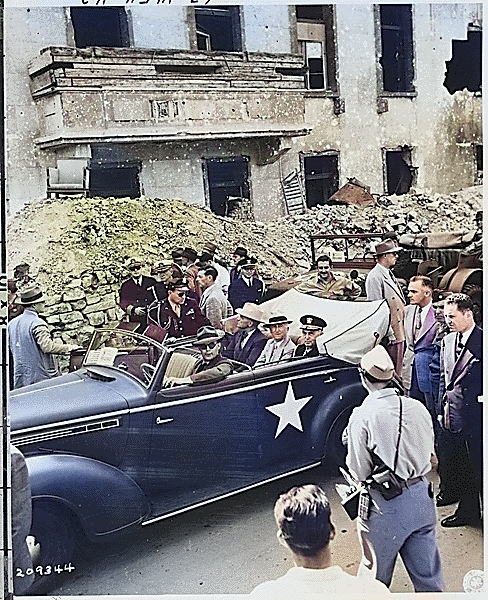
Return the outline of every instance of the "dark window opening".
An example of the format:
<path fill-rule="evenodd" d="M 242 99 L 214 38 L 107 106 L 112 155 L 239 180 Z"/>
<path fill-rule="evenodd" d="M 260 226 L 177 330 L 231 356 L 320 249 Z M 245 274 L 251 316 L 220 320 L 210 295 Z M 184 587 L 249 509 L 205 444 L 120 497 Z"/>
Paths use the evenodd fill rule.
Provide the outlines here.
<path fill-rule="evenodd" d="M 467 40 L 452 40 L 452 59 L 446 62 L 446 73 L 444 84 L 450 94 L 465 88 L 469 91 L 473 92 L 477 92 L 481 91 L 481 68 L 482 46 L 482 33 L 480 29 L 473 31 L 468 31 Z"/>
<path fill-rule="evenodd" d="M 130 156 L 130 148 L 127 146 L 112 144 L 99 145 L 95 144 L 91 147 L 92 157 L 89 167 L 90 172 L 89 183 L 89 196 L 94 197 L 128 197 L 135 198 L 141 196 L 139 177 L 141 163 Z"/>
<path fill-rule="evenodd" d="M 304 157 L 303 162 L 305 177 L 306 204 L 308 208 L 325 204 L 328 200 L 338 189 L 339 176 L 338 169 L 338 155 L 316 155 Z"/>
<path fill-rule="evenodd" d="M 212 212 L 220 216 L 227 216 L 234 212 L 237 204 L 249 204 L 250 200 L 248 159 L 245 157 L 238 157 L 231 159 L 209 159 L 205 160 L 204 167 L 206 171 L 206 177 L 210 208 Z"/>
<path fill-rule="evenodd" d="M 333 5 L 296 5 L 295 10 L 297 22 L 297 35 L 300 51 L 304 58 L 304 65 L 306 70 L 305 79 L 305 88 L 314 90 L 323 89 L 337 91 L 336 68 L 336 55 L 333 10 Z"/>
<path fill-rule="evenodd" d="M 198 50 L 234 52 L 242 49 L 239 7 L 233 6 L 229 7 L 209 8 L 195 8 L 195 17 L 197 40 L 197 46 Z"/>
<path fill-rule="evenodd" d="M 411 164 L 411 153 L 409 149 L 404 150 L 386 151 L 385 155 L 386 167 L 386 176 L 387 194 L 392 195 L 394 194 L 399 195 L 408 193 L 411 187 L 413 179 L 413 170 Z"/>
<path fill-rule="evenodd" d="M 381 50 L 380 64 L 382 68 L 383 82 L 383 90 L 387 92 L 409 92 L 414 91 L 413 80 L 414 73 L 413 64 L 412 5 L 388 5 L 384 4 L 380 6 Z"/>
<path fill-rule="evenodd" d="M 129 47 L 129 38 L 127 16 L 124 7 L 71 7 L 70 11 L 76 46 L 82 48 L 94 46 L 109 47 Z"/>
<path fill-rule="evenodd" d="M 476 176 L 475 183 L 480 185 L 483 181 L 483 145 L 479 144 L 475 144 L 474 150 L 475 148 L 476 171 Z"/>

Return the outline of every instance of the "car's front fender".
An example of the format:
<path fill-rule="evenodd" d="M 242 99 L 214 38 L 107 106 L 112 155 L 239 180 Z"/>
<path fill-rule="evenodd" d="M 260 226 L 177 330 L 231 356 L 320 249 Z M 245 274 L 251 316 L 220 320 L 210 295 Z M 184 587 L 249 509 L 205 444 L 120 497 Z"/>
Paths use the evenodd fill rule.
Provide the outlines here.
<path fill-rule="evenodd" d="M 149 503 L 139 486 L 126 474 L 112 466 L 90 458 L 63 454 L 45 454 L 47 455 L 26 456 L 33 503 L 40 499 L 59 502 L 72 511 L 76 515 L 83 530 L 89 539 L 96 540 L 103 536 L 117 532 L 130 526 L 140 523 L 149 512 Z"/>

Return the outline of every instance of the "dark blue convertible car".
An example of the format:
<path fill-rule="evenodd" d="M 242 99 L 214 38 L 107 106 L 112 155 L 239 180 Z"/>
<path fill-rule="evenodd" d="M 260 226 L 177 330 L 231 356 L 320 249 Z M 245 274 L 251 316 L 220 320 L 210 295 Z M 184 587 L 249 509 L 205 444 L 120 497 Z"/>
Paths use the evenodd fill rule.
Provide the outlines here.
<path fill-rule="evenodd" d="M 365 395 L 356 366 L 326 355 L 313 358 L 296 358 L 253 370 L 245 365 L 236 364 L 234 373 L 219 383 L 163 388 L 164 376 L 184 376 L 191 372 L 197 353 L 188 341 L 165 345 L 124 330 L 97 330 L 80 368 L 63 376 L 12 392 L 10 398 L 12 442 L 26 455 L 31 485 L 33 504 L 32 534 L 40 544 L 41 563 L 52 564 L 69 561 L 76 544 L 76 535 L 81 532 L 91 541 L 103 540 L 116 533 L 150 523 L 290 474 L 316 466 L 325 460 L 332 464 L 338 462 L 343 452 L 340 437 L 352 409 L 361 403 Z"/>

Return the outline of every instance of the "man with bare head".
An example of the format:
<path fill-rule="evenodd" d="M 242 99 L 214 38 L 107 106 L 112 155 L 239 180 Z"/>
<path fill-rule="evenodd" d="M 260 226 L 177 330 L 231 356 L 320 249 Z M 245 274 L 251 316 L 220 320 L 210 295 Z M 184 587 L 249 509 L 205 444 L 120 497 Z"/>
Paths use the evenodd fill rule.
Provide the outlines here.
<path fill-rule="evenodd" d="M 251 593 L 251 597 L 284 599 L 291 598 L 295 600 L 299 598 L 323 598 L 374 599 L 390 596 L 389 590 L 382 583 L 368 576 L 354 576 L 344 572 L 340 566 L 333 565 L 330 543 L 335 538 L 335 528 L 331 520 L 330 504 L 323 490 L 316 485 L 310 484 L 292 488 L 286 493 L 281 495 L 275 503 L 274 512 L 275 521 L 278 528 L 277 535 L 279 540 L 291 553 L 295 565 L 285 575 L 275 580 L 260 584 Z"/>

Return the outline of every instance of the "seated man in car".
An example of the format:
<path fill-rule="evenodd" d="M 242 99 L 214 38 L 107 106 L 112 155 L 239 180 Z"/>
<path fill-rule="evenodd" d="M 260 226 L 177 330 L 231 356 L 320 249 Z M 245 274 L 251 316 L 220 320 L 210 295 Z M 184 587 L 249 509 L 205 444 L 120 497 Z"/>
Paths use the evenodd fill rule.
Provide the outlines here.
<path fill-rule="evenodd" d="M 254 367 L 258 367 L 283 360 L 292 357 L 295 345 L 289 336 L 289 326 L 292 322 L 286 316 L 272 313 L 267 322 L 262 325 L 265 328 L 269 329 L 271 334 L 271 338 L 265 345 L 263 350 L 254 365 Z"/>
<path fill-rule="evenodd" d="M 322 318 L 312 315 L 305 315 L 300 318 L 301 328 L 303 342 L 298 344 L 294 351 L 294 356 L 315 357 L 319 356 L 319 351 L 317 346 L 316 339 L 323 333 L 323 329 L 328 325 Z"/>
<path fill-rule="evenodd" d="M 224 379 L 233 372 L 233 367 L 232 363 L 221 355 L 221 340 L 225 333 L 210 326 L 203 326 L 198 331 L 196 335 L 196 339 L 192 344 L 200 349 L 201 356 L 196 363 L 191 374 L 186 377 L 167 377 L 164 382 L 163 387 L 172 387 L 176 385 L 195 385 L 218 382 Z"/>

